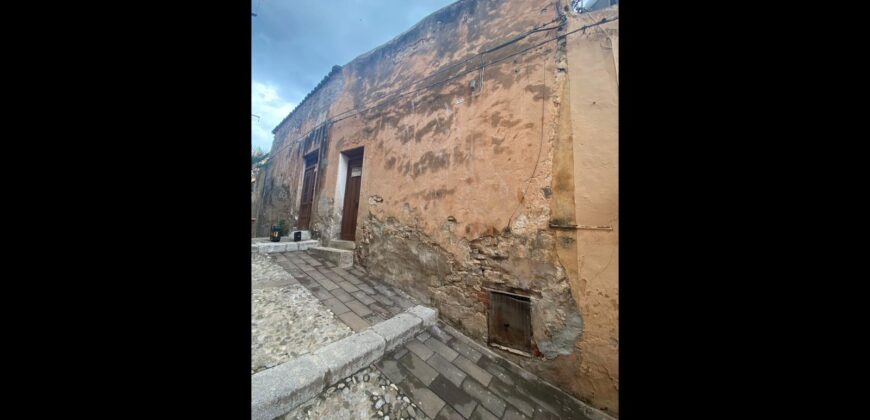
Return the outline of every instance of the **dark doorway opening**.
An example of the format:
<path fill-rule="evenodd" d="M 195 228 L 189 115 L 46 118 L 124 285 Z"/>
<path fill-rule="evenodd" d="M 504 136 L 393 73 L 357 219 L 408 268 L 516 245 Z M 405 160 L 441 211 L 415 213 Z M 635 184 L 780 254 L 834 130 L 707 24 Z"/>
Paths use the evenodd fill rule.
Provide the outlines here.
<path fill-rule="evenodd" d="M 305 165 L 301 195 L 301 199 L 299 211 L 299 216 L 296 228 L 302 230 L 308 230 L 310 222 L 313 201 L 314 189 L 316 183 L 317 173 L 318 153 L 314 152 L 304 157 Z"/>
<path fill-rule="evenodd" d="M 356 232 L 363 163 L 363 147 L 349 151 L 343 152 L 348 161 L 343 207 L 340 239 L 345 240 L 354 241 Z"/>

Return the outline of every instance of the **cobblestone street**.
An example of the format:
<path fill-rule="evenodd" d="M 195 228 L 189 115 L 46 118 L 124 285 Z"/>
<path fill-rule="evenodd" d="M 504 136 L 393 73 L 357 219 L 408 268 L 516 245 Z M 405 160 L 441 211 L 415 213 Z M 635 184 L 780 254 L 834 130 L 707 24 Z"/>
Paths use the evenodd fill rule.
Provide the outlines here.
<path fill-rule="evenodd" d="M 289 273 L 266 257 L 254 254 L 252 258 L 252 312 L 251 329 L 252 351 L 252 374 L 287 361 L 302 354 L 308 353 L 351 334 L 351 329 L 337 320 L 328 308 L 323 305 L 304 287 L 298 284 Z"/>

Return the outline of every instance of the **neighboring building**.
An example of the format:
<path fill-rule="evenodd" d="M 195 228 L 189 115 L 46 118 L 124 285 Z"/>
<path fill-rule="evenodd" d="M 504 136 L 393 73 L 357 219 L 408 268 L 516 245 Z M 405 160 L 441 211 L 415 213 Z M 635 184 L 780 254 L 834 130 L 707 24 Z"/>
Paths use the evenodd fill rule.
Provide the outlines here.
<path fill-rule="evenodd" d="M 618 4 L 618 0 L 573 0 L 572 3 L 573 9 L 578 12 L 590 12 L 607 8 Z"/>
<path fill-rule="evenodd" d="M 269 157 L 267 156 L 253 164 L 252 163 L 251 176 L 251 190 L 252 194 L 251 207 L 252 226 L 251 235 L 252 238 L 256 237 L 256 216 L 258 212 L 258 200 L 262 195 L 263 185 L 262 181 L 258 182 L 258 180 L 262 180 L 262 173 L 261 168 L 268 163 Z"/>
<path fill-rule="evenodd" d="M 334 70 L 277 126 L 269 164 L 262 169 L 258 183 L 257 234 L 268 237 L 269 226 L 282 220 L 295 227 L 309 230 L 327 246 L 339 239 L 355 241 L 355 263 L 439 310 L 443 320 L 582 400 L 618 416 L 618 24 L 616 7 L 580 14 L 571 11 L 571 0 L 463 0 L 441 9 L 391 41 Z"/>

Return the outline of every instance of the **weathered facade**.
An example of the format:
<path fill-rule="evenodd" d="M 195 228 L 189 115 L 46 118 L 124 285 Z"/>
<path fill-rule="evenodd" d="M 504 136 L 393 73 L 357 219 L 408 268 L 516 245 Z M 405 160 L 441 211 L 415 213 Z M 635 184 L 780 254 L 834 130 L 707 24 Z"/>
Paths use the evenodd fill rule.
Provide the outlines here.
<path fill-rule="evenodd" d="M 618 73 L 618 15 L 616 7 L 579 15 L 571 11 L 570 0 L 461 0 L 433 14 L 388 43 L 332 71 L 275 130 L 270 162 L 261 175 L 257 217 L 257 236 L 267 236 L 270 225 L 284 220 L 291 226 L 307 227 L 326 244 L 344 237 L 356 241 L 355 263 L 438 309 L 443 320 L 477 340 L 490 341 L 491 292 L 504 292 L 529 298 L 531 342 L 529 356 L 497 349 L 510 359 L 590 404 L 618 416 Z M 359 204 L 347 193 L 358 191 Z M 344 207 L 355 206 L 355 214 Z"/>

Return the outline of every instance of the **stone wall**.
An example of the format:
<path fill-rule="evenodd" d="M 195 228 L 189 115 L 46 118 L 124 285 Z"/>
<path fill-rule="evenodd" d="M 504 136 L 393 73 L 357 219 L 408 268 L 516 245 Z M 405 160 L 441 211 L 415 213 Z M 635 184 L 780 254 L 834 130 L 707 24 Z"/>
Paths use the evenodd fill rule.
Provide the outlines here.
<path fill-rule="evenodd" d="M 342 205 L 335 200 L 340 152 L 365 147 L 356 238 L 355 263 L 438 309 L 443 319 L 473 338 L 487 342 L 488 289 L 530 296 L 532 304 L 533 358 L 501 352 L 515 362 L 586 401 L 617 416 L 618 369 L 617 210 L 617 22 L 605 23 L 553 41 L 553 37 L 618 14 L 614 8 L 581 16 L 568 12 L 568 0 L 462 0 L 438 11 L 388 43 L 337 69 L 276 129 L 271 162 L 265 172 L 258 224 L 261 230 L 282 219 L 296 224 L 304 154 L 320 151 L 311 227 L 313 235 L 328 241 L 339 237 Z M 610 230 L 573 229 L 572 225 L 609 226 Z"/>

